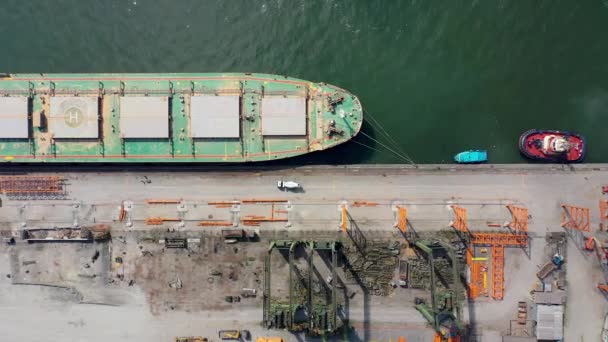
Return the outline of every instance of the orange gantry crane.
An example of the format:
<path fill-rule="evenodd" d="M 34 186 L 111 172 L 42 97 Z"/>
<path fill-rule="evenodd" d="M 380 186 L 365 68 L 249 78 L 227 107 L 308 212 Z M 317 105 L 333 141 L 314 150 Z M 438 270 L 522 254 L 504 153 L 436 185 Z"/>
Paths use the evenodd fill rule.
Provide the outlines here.
<path fill-rule="evenodd" d="M 367 241 L 361 230 L 359 229 L 358 225 L 355 220 L 351 217 L 347 207 L 347 202 L 340 204 L 339 211 L 340 209 L 340 228 L 342 232 L 347 234 L 360 251 L 361 251 L 365 248 Z"/>
<path fill-rule="evenodd" d="M 341 221 L 340 226 L 342 230 L 342 232 L 345 232 L 346 234 L 348 227 L 348 216 L 347 209 L 346 205 L 342 205 L 341 210 Z"/>
<path fill-rule="evenodd" d="M 477 245 L 492 246 L 515 247 L 528 247 L 529 238 L 527 234 L 498 233 L 491 232 L 489 233 L 486 232 L 482 233 L 474 233 L 470 243 Z"/>
<path fill-rule="evenodd" d="M 466 208 L 454 205 L 451 206 L 454 212 L 454 219 L 451 223 L 451 227 L 452 227 L 457 230 L 464 233 L 469 233 L 469 231 L 467 221 L 467 215 Z"/>
<path fill-rule="evenodd" d="M 404 233 L 407 232 L 407 211 L 405 207 L 401 206 L 397 206 L 397 222 L 395 225 L 400 231 Z"/>
<path fill-rule="evenodd" d="M 468 288 L 468 297 L 473 299 L 478 297 L 481 294 L 483 286 L 483 277 L 481 269 L 482 264 L 473 260 L 473 251 L 469 248 L 467 248 L 466 255 L 466 262 L 470 269 L 470 282 Z"/>
<path fill-rule="evenodd" d="M 590 208 L 579 207 L 568 205 L 562 204 L 561 206 L 564 211 L 562 214 L 561 226 L 565 228 L 574 229 L 584 232 L 590 232 Z"/>
<path fill-rule="evenodd" d="M 561 205 L 564 211 L 562 215 L 562 226 L 567 229 L 568 234 L 574 234 L 579 242 L 578 246 L 588 252 L 594 253 L 602 269 L 605 281 L 608 281 L 608 246 L 605 240 L 598 238 L 598 235 L 591 233 L 590 214 L 590 208 L 579 207 L 568 205 Z M 601 231 L 606 229 L 605 225 L 608 220 L 608 200 L 599 200 L 600 218 L 600 223 L 599 227 Z M 604 283 L 598 283 L 597 288 L 603 292 L 608 293 L 608 284 Z M 580 241 L 584 241 L 584 245 L 580 246 Z M 589 234 L 584 234 L 588 232 Z"/>
<path fill-rule="evenodd" d="M 474 245 L 491 247 L 492 260 L 491 264 L 492 276 L 492 299 L 501 300 L 504 298 L 504 247 L 527 247 L 529 242 L 529 238 L 527 234 L 497 233 L 473 233 L 472 236 L 471 243 Z"/>
<path fill-rule="evenodd" d="M 127 215 L 127 211 L 126 210 L 124 200 L 121 204 L 119 211 L 118 220 L 119 222 L 123 222 Z"/>
<path fill-rule="evenodd" d="M 434 338 L 434 342 L 461 342 L 461 340 L 460 336 L 458 336 L 448 337 L 447 339 L 440 334 L 436 333 L 435 337 Z"/>
<path fill-rule="evenodd" d="M 528 208 L 511 205 L 506 205 L 507 208 L 512 215 L 512 219 L 508 225 L 508 227 L 514 230 L 522 232 L 528 232 L 528 223 L 529 217 Z"/>
<path fill-rule="evenodd" d="M 504 297 L 504 245 L 493 245 L 492 248 L 492 298 L 499 300 L 502 300 Z"/>
<path fill-rule="evenodd" d="M 512 218 L 510 222 L 507 226 L 515 231 L 510 233 L 492 232 L 472 232 L 468 230 L 466 208 L 457 206 L 452 206 L 455 217 L 451 224 L 452 227 L 458 231 L 470 234 L 470 243 L 475 246 L 487 246 L 491 248 L 492 289 L 491 293 L 493 298 L 501 301 L 504 297 L 504 247 L 527 247 L 529 243 L 529 238 L 527 234 L 529 217 L 527 208 L 507 204 L 507 208 L 511 214 Z M 483 265 L 474 261 L 472 252 L 469 248 L 467 252 L 467 262 L 471 269 L 471 281 L 469 285 L 469 298 L 476 298 L 480 293 L 483 287 Z"/>
<path fill-rule="evenodd" d="M 600 200 L 599 202 L 600 216 L 600 230 L 605 230 L 608 223 L 608 200 Z"/>

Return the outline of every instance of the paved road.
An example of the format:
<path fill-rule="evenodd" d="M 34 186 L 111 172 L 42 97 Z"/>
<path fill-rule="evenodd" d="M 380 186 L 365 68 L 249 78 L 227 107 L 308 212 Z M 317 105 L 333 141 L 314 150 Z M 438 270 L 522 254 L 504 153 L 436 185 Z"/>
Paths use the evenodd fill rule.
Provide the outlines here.
<path fill-rule="evenodd" d="M 346 200 L 353 218 L 359 221 L 362 229 L 391 229 L 395 218 L 390 203 L 399 202 L 407 207 L 410 221 L 415 229 L 443 229 L 453 217 L 449 204 L 458 204 L 467 207 L 472 228 L 487 229 L 486 222 L 507 220 L 510 216 L 503 205 L 511 203 L 527 206 L 532 216 L 531 231 L 542 235 L 547 230 L 560 229 L 561 203 L 565 203 L 593 208 L 593 223 L 598 223 L 598 201 L 601 197 L 600 186 L 608 181 L 608 173 L 601 168 L 584 168 L 579 171 L 530 168 L 519 169 L 511 167 L 488 169 L 419 170 L 388 168 L 366 169 L 309 168 L 254 172 L 194 172 L 166 173 L 162 172 L 66 173 L 71 201 L 54 201 L 51 207 L 40 201 L 29 201 L 25 210 L 20 209 L 23 203 L 5 200 L 0 212 L 0 222 L 11 222 L 11 227 L 18 227 L 21 221 L 28 221 L 28 225 L 40 225 L 39 221 L 49 222 L 53 225 L 72 224 L 75 218 L 82 224 L 89 222 L 111 222 L 115 220 L 122 199 L 135 202 L 133 214 L 134 229 L 146 229 L 145 218 L 155 216 L 178 217 L 176 205 L 150 206 L 145 204 L 145 199 L 183 199 L 189 210 L 183 214 L 187 227 L 195 227 L 197 221 L 206 219 L 211 215 L 216 219 L 231 219 L 230 209 L 205 206 L 208 201 L 276 198 L 289 200 L 293 206 L 289 216 L 293 229 L 334 229 L 340 224 L 339 204 Z M 276 180 L 295 180 L 303 184 L 303 191 L 298 193 L 282 192 L 276 188 Z M 243 205 L 240 214 L 270 215 L 270 205 Z M 354 201 L 366 201 L 378 203 L 376 207 L 353 207 Z M 274 224 L 267 227 L 277 228 L 283 226 Z M 76 203 L 81 205 L 76 210 L 72 205 Z"/>
<path fill-rule="evenodd" d="M 598 201 L 602 196 L 600 186 L 608 183 L 608 173 L 604 165 L 569 168 L 533 165 L 496 167 L 435 169 L 431 167 L 416 169 L 392 167 L 380 168 L 305 168 L 297 169 L 218 172 L 214 171 L 169 173 L 156 170 L 149 171 L 100 173 L 92 172 L 62 172 L 68 179 L 71 200 L 63 201 L 28 201 L 24 210 L 22 202 L 4 200 L 0 213 L 0 223 L 17 230 L 24 221 L 27 226 L 56 226 L 97 222 L 114 223 L 115 229 L 126 228 L 124 223 L 115 223 L 120 204 L 123 200 L 134 201 L 132 229 L 150 229 L 142 222 L 148 217 L 156 216 L 175 217 L 183 214 L 185 226 L 177 229 L 201 229 L 195 223 L 212 215 L 215 220 L 231 219 L 230 209 L 207 206 L 207 201 L 280 198 L 289 200 L 293 207 L 289 214 L 291 227 L 285 228 L 284 223 L 264 224 L 260 229 L 334 230 L 340 225 L 339 205 L 346 201 L 349 211 L 362 230 L 393 230 L 394 214 L 390 204 L 399 203 L 406 206 L 409 219 L 415 229 L 420 231 L 444 229 L 453 216 L 449 204 L 460 204 L 468 209 L 469 226 L 475 230 L 488 230 L 487 222 L 502 223 L 510 218 L 504 205 L 512 203 L 528 207 L 531 215 L 530 233 L 537 238 L 531 260 L 510 251 L 507 256 L 506 291 L 505 303 L 480 303 L 477 307 L 477 319 L 488 324 L 488 331 L 504 330 L 504 324 L 512 315 L 516 302 L 530 296 L 528 284 L 532 284 L 537 264 L 541 262 L 542 237 L 547 230 L 559 231 L 563 203 L 592 208 L 592 226 L 599 224 Z M 200 334 L 201 327 L 207 322 L 214 327 L 231 325 L 234 318 L 244 324 L 259 317 L 259 313 L 237 312 L 200 314 L 201 319 L 185 314 L 176 313 L 160 318 L 150 316 L 141 298 L 121 307 L 107 307 L 59 304 L 46 302 L 49 297 L 21 288 L 3 286 L 0 290 L 0 318 L 11 331 L 9 335 L 21 340 L 32 335 L 18 327 L 17 323 L 30 317 L 43 324 L 51 334 L 38 334 L 33 340 L 48 341 L 47 336 L 59 336 L 58 340 L 107 340 L 126 341 L 134 338 L 165 342 L 178 333 Z M 577 291 L 577 300 L 569 302 L 568 312 L 570 319 L 566 322 L 567 336 L 578 339 L 593 340 L 601 323 L 601 316 L 595 321 L 587 317 L 583 323 L 575 318 L 577 312 L 604 312 L 604 303 L 592 295 L 581 295 Z M 400 328 L 404 322 L 422 323 L 414 319 L 404 319 L 404 313 L 378 310 L 371 315 L 373 322 L 380 327 L 372 336 L 376 338 L 396 337 L 394 332 L 409 336 L 408 341 L 426 341 L 423 336 L 429 331 L 418 327 Z M 180 215 L 175 205 L 152 206 L 145 204 L 145 199 L 183 199 L 188 211 Z M 300 193 L 281 192 L 276 187 L 276 180 L 296 180 L 304 186 Z M 270 205 L 241 205 L 240 215 L 270 215 Z M 581 292 L 588 284 L 588 293 L 592 293 L 594 284 L 575 282 L 575 290 Z M 585 261 L 575 260 L 574 272 L 586 272 Z M 354 201 L 366 201 L 378 203 L 372 207 L 354 207 Z M 32 302 L 22 303 L 13 299 L 31 296 Z M 524 285 L 516 286 L 514 278 L 525 279 Z"/>

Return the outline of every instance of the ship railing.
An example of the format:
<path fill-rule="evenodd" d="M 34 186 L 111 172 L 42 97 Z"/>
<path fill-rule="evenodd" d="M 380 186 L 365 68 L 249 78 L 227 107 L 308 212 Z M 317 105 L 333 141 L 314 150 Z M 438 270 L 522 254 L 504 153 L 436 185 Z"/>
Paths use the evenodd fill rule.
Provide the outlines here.
<path fill-rule="evenodd" d="M 172 96 L 173 94 L 186 95 L 242 95 L 242 93 L 255 93 L 264 96 L 283 96 L 288 97 L 292 96 L 307 97 L 307 91 L 265 91 L 263 92 L 258 89 L 242 89 L 237 88 L 227 89 L 181 89 L 173 91 L 170 89 L 126 89 L 122 90 L 102 89 L 75 89 L 63 88 L 61 89 L 36 89 L 36 93 L 45 95 L 60 96 L 64 95 L 77 96 L 101 96 L 107 92 L 124 95 L 133 95 Z M 4 89 L 0 91 L 0 96 L 28 96 L 32 95 L 32 91 L 28 89 Z"/>
<path fill-rule="evenodd" d="M 239 88 L 217 89 L 201 88 L 197 89 L 191 90 L 188 92 L 183 92 L 185 93 L 189 93 L 193 95 L 214 95 L 212 94 L 219 95 L 240 95 L 241 93 L 241 89 Z"/>
<path fill-rule="evenodd" d="M 157 96 L 161 95 L 166 96 L 172 96 L 173 94 L 172 90 L 170 89 L 124 89 L 120 92 L 122 96 L 123 95 L 143 95 L 148 96 L 150 95 Z"/>
<path fill-rule="evenodd" d="M 46 90 L 38 90 L 38 92 L 45 95 L 50 93 L 53 96 L 60 96 L 64 95 L 75 96 L 101 96 L 99 89 L 52 89 L 50 91 Z"/>
<path fill-rule="evenodd" d="M 262 95 L 265 96 L 283 96 L 287 97 L 292 96 L 303 97 L 307 97 L 307 92 L 303 90 L 299 91 L 264 91 Z"/>
<path fill-rule="evenodd" d="M 31 91 L 26 89 L 2 89 L 4 90 L 0 91 L 0 96 L 6 97 L 13 96 L 31 96 Z"/>

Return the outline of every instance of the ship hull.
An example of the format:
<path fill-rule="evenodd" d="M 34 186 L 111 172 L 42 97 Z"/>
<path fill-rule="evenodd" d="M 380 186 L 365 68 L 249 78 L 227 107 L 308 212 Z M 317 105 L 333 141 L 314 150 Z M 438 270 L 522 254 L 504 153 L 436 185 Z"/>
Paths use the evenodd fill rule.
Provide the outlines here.
<path fill-rule="evenodd" d="M 244 163 L 283 159 L 328 149 L 352 139 L 360 130 L 363 118 L 361 103 L 356 96 L 336 86 L 270 74 L 15 74 L 0 76 L 0 162 L 25 163 Z"/>

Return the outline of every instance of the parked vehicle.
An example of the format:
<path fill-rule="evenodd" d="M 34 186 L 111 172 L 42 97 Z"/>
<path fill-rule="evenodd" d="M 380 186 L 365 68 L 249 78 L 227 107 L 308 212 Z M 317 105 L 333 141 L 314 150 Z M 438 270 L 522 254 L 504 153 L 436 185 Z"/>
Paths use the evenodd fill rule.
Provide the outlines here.
<path fill-rule="evenodd" d="M 223 340 L 239 340 L 243 339 L 246 340 L 250 340 L 251 338 L 251 333 L 247 330 L 220 330 L 219 333 L 219 337 Z"/>
<path fill-rule="evenodd" d="M 301 185 L 299 183 L 292 181 L 278 181 L 277 183 L 277 187 L 282 190 L 285 191 L 290 191 L 301 189 Z"/>
<path fill-rule="evenodd" d="M 219 334 L 219 338 L 223 340 L 240 340 L 241 338 L 241 331 L 237 330 L 220 330 L 218 334 Z"/>
<path fill-rule="evenodd" d="M 225 296 L 225 301 L 229 303 L 236 303 L 240 302 L 240 297 L 238 296 Z"/>
<path fill-rule="evenodd" d="M 249 298 L 256 297 L 257 295 L 257 289 L 247 288 L 243 288 L 241 294 L 242 297 L 245 298 Z"/>

